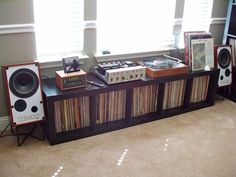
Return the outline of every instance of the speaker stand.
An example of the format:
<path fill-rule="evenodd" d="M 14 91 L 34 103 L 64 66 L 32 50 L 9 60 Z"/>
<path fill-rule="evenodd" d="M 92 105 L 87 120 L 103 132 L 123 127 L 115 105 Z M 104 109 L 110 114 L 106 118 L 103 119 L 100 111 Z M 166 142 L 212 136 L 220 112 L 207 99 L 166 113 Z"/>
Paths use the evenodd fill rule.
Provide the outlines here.
<path fill-rule="evenodd" d="M 39 140 L 45 140 L 44 131 L 43 132 L 43 127 L 42 123 L 39 123 L 41 127 L 42 133 L 41 137 L 40 137 L 33 135 L 33 134 L 37 127 L 37 123 L 30 123 L 33 125 L 31 129 L 28 132 L 24 133 L 20 133 L 19 130 L 20 127 L 26 126 L 27 125 L 18 126 L 20 125 L 16 126 L 15 125 L 15 130 L 16 130 L 15 134 L 17 138 L 17 143 L 19 147 L 24 143 L 29 136 Z M 13 127 L 11 124 L 11 130 L 14 135 Z M 20 138 L 22 135 L 23 137 L 23 138 L 21 141 Z"/>
<path fill-rule="evenodd" d="M 222 87 L 221 86 L 218 90 L 218 94 L 217 92 L 216 99 L 219 100 L 224 100 L 225 98 L 229 98 L 231 93 L 231 86 L 229 85 L 227 85 Z"/>
<path fill-rule="evenodd" d="M 219 100 L 223 101 L 224 100 L 224 96 L 220 95 L 221 94 L 216 94 L 216 100 Z"/>

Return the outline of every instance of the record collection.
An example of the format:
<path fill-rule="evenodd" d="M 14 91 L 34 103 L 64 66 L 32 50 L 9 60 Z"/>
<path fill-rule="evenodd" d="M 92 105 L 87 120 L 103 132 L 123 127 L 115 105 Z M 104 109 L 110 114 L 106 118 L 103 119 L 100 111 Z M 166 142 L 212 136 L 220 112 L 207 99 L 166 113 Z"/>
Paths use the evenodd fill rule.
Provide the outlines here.
<path fill-rule="evenodd" d="M 189 69 L 192 71 L 195 71 L 207 69 L 214 68 L 214 42 L 213 38 L 211 34 L 203 31 L 186 31 L 188 32 L 184 32 L 184 36 L 185 54 L 185 63 L 189 65 Z"/>
<path fill-rule="evenodd" d="M 54 102 L 55 126 L 56 132 L 62 132 L 72 130 L 77 128 L 81 128 L 90 126 L 90 119 L 89 100 L 89 96 L 83 96 L 85 97 L 74 98 L 57 101 Z"/>
<path fill-rule="evenodd" d="M 134 88 L 133 91 L 133 100 L 131 116 L 133 117 L 135 116 L 144 115 L 148 113 L 155 112 L 157 108 L 158 92 L 159 85 L 155 84 L 156 85 L 151 85 L 139 87 Z"/>
<path fill-rule="evenodd" d="M 235 66 L 236 66 L 236 39 L 232 38 L 230 38 L 229 41 L 229 45 L 231 45 L 232 49 L 232 65 Z"/>
<path fill-rule="evenodd" d="M 210 76 L 200 76 L 202 77 L 197 77 L 193 79 L 193 84 L 192 89 L 190 102 L 193 103 L 200 102 L 206 100 L 207 95 L 208 91 L 208 88 Z"/>
<path fill-rule="evenodd" d="M 186 80 L 176 80 L 178 81 L 173 81 L 165 83 L 164 99 L 163 104 L 163 110 L 177 107 L 179 107 L 183 105 L 184 93 L 185 95 Z"/>
<path fill-rule="evenodd" d="M 97 112 L 97 116 L 96 123 L 99 124 L 100 124 L 112 121 L 119 120 L 125 118 L 125 114 L 126 98 L 126 90 L 118 90 L 120 91 L 115 91 L 103 93 L 101 93 L 96 97 L 98 97 Z"/>

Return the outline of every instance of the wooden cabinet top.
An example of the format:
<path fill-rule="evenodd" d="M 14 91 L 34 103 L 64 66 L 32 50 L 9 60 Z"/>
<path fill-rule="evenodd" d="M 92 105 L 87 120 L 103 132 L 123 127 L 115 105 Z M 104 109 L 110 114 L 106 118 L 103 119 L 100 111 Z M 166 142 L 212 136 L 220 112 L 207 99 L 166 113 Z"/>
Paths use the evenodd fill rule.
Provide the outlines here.
<path fill-rule="evenodd" d="M 102 87 L 93 85 L 94 84 L 87 83 L 87 86 L 83 88 L 74 89 L 63 91 L 58 88 L 55 81 L 55 78 L 45 79 L 44 78 L 42 86 L 43 92 L 44 94 L 47 99 L 56 99 L 70 98 L 70 97 L 91 95 L 104 92 L 112 91 L 116 90 L 129 89 L 136 87 L 152 84 L 159 84 L 176 80 L 187 79 L 200 76 L 209 75 L 219 74 L 219 69 L 212 69 L 208 71 L 202 71 L 192 72 L 185 74 L 176 75 L 164 77 L 153 79 L 149 77 L 147 77 L 143 80 L 133 81 L 115 84 L 109 85 L 93 74 L 88 74 L 87 79 L 89 81 L 91 81 L 99 84 L 103 86 Z"/>

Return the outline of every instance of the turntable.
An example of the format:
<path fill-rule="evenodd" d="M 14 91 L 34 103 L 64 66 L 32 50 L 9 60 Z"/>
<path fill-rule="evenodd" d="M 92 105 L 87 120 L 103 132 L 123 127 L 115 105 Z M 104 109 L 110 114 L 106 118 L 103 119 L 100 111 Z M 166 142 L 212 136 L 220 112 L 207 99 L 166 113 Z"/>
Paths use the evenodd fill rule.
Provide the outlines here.
<path fill-rule="evenodd" d="M 155 57 L 143 60 L 144 61 L 142 61 L 138 63 L 146 67 L 146 75 L 147 75 L 152 78 L 175 75 L 180 74 L 184 74 L 189 72 L 189 66 L 182 63 L 181 64 L 181 60 L 173 58 L 173 57 L 162 56 L 160 57 Z"/>

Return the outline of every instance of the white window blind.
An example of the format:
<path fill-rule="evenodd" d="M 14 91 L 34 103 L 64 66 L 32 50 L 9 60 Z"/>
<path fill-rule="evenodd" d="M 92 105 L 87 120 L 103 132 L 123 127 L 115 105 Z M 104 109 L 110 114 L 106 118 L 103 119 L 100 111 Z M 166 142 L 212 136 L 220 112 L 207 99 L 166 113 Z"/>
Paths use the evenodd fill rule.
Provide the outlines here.
<path fill-rule="evenodd" d="M 211 17 L 213 2 L 213 0 L 185 0 L 184 10 L 182 24 L 182 33 L 180 43 L 180 45 L 178 46 L 182 47 L 184 46 L 183 37 L 183 32 L 186 31 L 204 31 L 209 32 L 209 29 L 211 21 Z"/>
<path fill-rule="evenodd" d="M 83 47 L 83 31 L 84 9 L 83 0 L 34 0 L 35 27 L 36 35 L 36 44 L 38 60 L 41 61 L 45 59 L 55 58 L 60 59 L 64 56 L 77 55 L 82 51 Z"/>
<path fill-rule="evenodd" d="M 125 53 L 134 52 L 151 51 L 156 50 L 161 47 L 166 47 L 172 43 L 172 36 L 174 19 L 175 7 L 175 0 L 167 0 L 163 1 L 157 0 L 140 0 L 136 1 L 132 0 L 98 0 L 97 3 L 97 52 L 99 52 L 107 50 L 111 52 L 111 54 L 116 53 Z"/>

